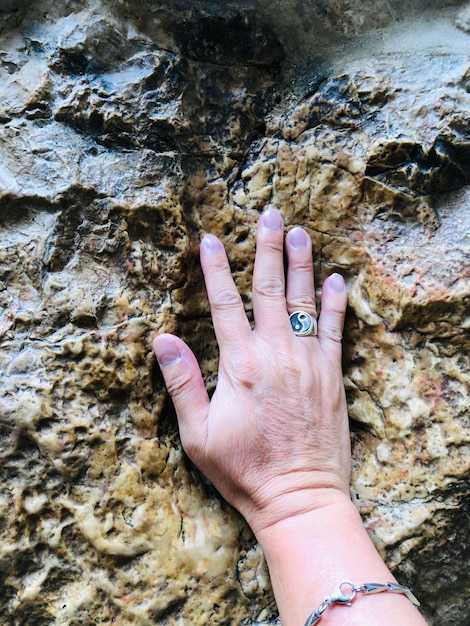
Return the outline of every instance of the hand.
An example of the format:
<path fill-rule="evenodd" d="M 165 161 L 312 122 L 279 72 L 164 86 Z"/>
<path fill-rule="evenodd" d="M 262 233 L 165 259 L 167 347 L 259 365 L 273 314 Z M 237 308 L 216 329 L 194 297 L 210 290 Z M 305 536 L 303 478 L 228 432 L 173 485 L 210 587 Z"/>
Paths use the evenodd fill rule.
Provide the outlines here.
<path fill-rule="evenodd" d="M 231 276 L 227 258 L 219 239 L 207 234 L 202 240 L 201 259 L 220 355 L 217 388 L 210 402 L 196 359 L 184 342 L 169 334 L 155 338 L 154 348 L 177 413 L 182 443 L 189 456 L 225 498 L 241 512 L 256 535 L 268 563 L 272 584 L 283 625 L 305 624 L 305 619 L 342 580 L 383 582 L 395 581 L 374 547 L 349 496 L 350 452 L 347 414 L 341 367 L 341 338 L 347 297 L 342 278 L 334 273 L 323 286 L 317 336 L 297 337 L 291 328 L 288 313 L 301 309 L 315 316 L 315 306 L 311 242 L 305 231 L 296 227 L 286 235 L 287 287 L 284 282 L 282 217 L 273 209 L 260 216 L 253 282 L 254 331 L 250 328 L 241 300 Z M 348 608 L 347 624 L 364 626 L 374 624 L 426 626 L 424 620 L 405 596 L 391 593 L 371 595 Z M 328 608 L 328 622 L 335 626 L 345 623 L 344 606 Z"/>
<path fill-rule="evenodd" d="M 177 337 L 166 334 L 155 337 L 154 349 L 177 414 L 183 447 L 196 466 L 208 477 L 224 498 L 239 510 L 256 533 L 282 520 L 349 497 L 350 447 L 347 412 L 341 367 L 341 339 L 347 296 L 342 276 L 335 274 L 330 276 L 323 286 L 317 336 L 299 337 L 293 333 L 288 315 L 296 310 L 303 310 L 316 317 L 311 240 L 303 229 L 295 228 L 286 235 L 287 277 L 285 282 L 283 255 L 283 220 L 278 212 L 271 209 L 260 217 L 257 232 L 257 245 L 253 281 L 253 299 L 255 330 L 251 330 L 241 299 L 232 278 L 227 258 L 221 242 L 213 235 L 206 235 L 201 242 L 201 261 L 220 353 L 217 388 L 210 401 L 195 357 L 187 345 Z"/>

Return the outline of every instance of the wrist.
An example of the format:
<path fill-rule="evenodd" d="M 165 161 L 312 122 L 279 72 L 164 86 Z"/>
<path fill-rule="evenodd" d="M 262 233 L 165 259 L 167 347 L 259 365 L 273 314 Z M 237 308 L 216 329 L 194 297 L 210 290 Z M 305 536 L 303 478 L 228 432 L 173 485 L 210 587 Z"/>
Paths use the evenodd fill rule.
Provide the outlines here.
<path fill-rule="evenodd" d="M 330 508 L 350 509 L 357 514 L 356 510 L 351 501 L 348 482 L 327 474 L 320 476 L 316 476 L 314 487 L 309 476 L 304 485 L 298 475 L 293 477 L 293 483 L 292 487 L 287 483 L 282 490 L 264 490 L 268 493 L 275 491 L 276 495 L 259 498 L 252 498 L 245 508 L 241 512 L 257 537 L 261 532 L 284 522 L 295 523 L 318 513 L 318 519 L 322 519 Z"/>
<path fill-rule="evenodd" d="M 359 513 L 349 498 L 343 493 L 323 494 L 324 502 L 322 506 L 288 517 L 258 531 L 256 535 L 267 561 L 273 588 L 283 624 L 287 626 L 304 624 L 307 617 L 316 608 L 345 580 L 355 585 L 372 582 L 380 584 L 395 582 L 394 578 L 373 545 L 362 523 Z M 395 594 L 379 594 L 364 598 L 360 597 L 347 615 L 348 624 L 362 626 L 383 623 L 396 625 L 405 623 L 425 625 L 415 608 L 406 597 Z M 329 608 L 328 621 L 333 626 L 344 624 L 344 606 L 333 606 Z M 389 622 L 380 622 L 383 611 L 395 616 Z"/>
<path fill-rule="evenodd" d="M 365 531 L 360 516 L 351 501 L 342 494 L 326 494 L 323 506 L 286 518 L 258 532 L 257 537 L 266 558 L 273 588 L 283 624 L 287 626 L 304 624 L 307 617 L 339 583 L 346 581 L 359 582 L 372 580 L 380 582 L 393 581 L 385 565 L 377 553 Z M 297 598 L 294 605 L 291 598 Z"/>
<path fill-rule="evenodd" d="M 265 551 L 269 549 L 271 544 L 276 545 L 279 537 L 291 537 L 300 542 L 300 538 L 308 539 L 309 546 L 316 543 L 325 546 L 324 541 L 331 538 L 333 541 L 337 534 L 343 532 L 364 534 L 368 537 L 358 511 L 349 497 L 343 491 L 328 489 L 317 490 L 312 498 L 308 498 L 294 511 L 271 524 L 254 530 L 257 539 Z M 302 494 L 296 493 L 297 499 L 302 501 Z"/>

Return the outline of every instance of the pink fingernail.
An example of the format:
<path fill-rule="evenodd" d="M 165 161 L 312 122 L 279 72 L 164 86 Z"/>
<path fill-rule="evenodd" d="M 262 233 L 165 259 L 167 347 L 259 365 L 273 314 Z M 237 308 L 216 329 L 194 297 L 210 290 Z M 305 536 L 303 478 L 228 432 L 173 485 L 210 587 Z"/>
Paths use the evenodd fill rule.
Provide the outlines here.
<path fill-rule="evenodd" d="M 160 367 L 164 367 L 171 364 L 175 363 L 181 359 L 181 353 L 178 346 L 170 337 L 163 336 L 156 339 L 155 344 L 155 350 L 156 354 Z"/>
<path fill-rule="evenodd" d="M 274 231 L 281 231 L 283 228 L 283 219 L 281 214 L 277 210 L 273 209 L 269 209 L 263 213 L 261 217 L 262 225 L 269 230 Z"/>
<path fill-rule="evenodd" d="M 303 229 L 299 227 L 295 227 L 288 233 L 287 237 L 290 244 L 293 248 L 299 249 L 306 248 L 308 244 L 309 239 L 307 233 Z"/>
<path fill-rule="evenodd" d="M 340 274 L 336 273 L 335 273 L 330 276 L 328 280 L 328 284 L 332 291 L 336 293 L 342 293 L 345 289 L 345 283 L 343 278 Z"/>
<path fill-rule="evenodd" d="M 218 252 L 223 250 L 223 246 L 218 238 L 211 234 L 206 234 L 202 239 L 201 243 L 208 252 Z"/>

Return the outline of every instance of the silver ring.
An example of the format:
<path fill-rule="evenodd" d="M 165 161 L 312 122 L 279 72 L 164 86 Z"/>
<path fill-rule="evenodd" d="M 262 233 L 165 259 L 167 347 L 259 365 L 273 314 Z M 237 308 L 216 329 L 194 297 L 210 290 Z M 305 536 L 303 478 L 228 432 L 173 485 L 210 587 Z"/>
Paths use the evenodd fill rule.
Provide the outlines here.
<path fill-rule="evenodd" d="M 296 336 L 313 336 L 317 335 L 317 322 L 311 315 L 304 311 L 299 310 L 292 313 L 289 317 L 291 325 L 293 331 Z"/>

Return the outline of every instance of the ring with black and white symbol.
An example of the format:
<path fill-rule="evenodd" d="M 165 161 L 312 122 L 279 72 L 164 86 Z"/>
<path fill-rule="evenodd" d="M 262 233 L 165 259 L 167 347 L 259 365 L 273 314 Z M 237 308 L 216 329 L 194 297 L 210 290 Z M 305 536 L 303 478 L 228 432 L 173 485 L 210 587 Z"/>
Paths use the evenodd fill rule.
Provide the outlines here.
<path fill-rule="evenodd" d="M 295 335 L 300 336 L 313 336 L 317 334 L 317 322 L 311 315 L 304 311 L 294 311 L 289 317 L 292 329 Z"/>

